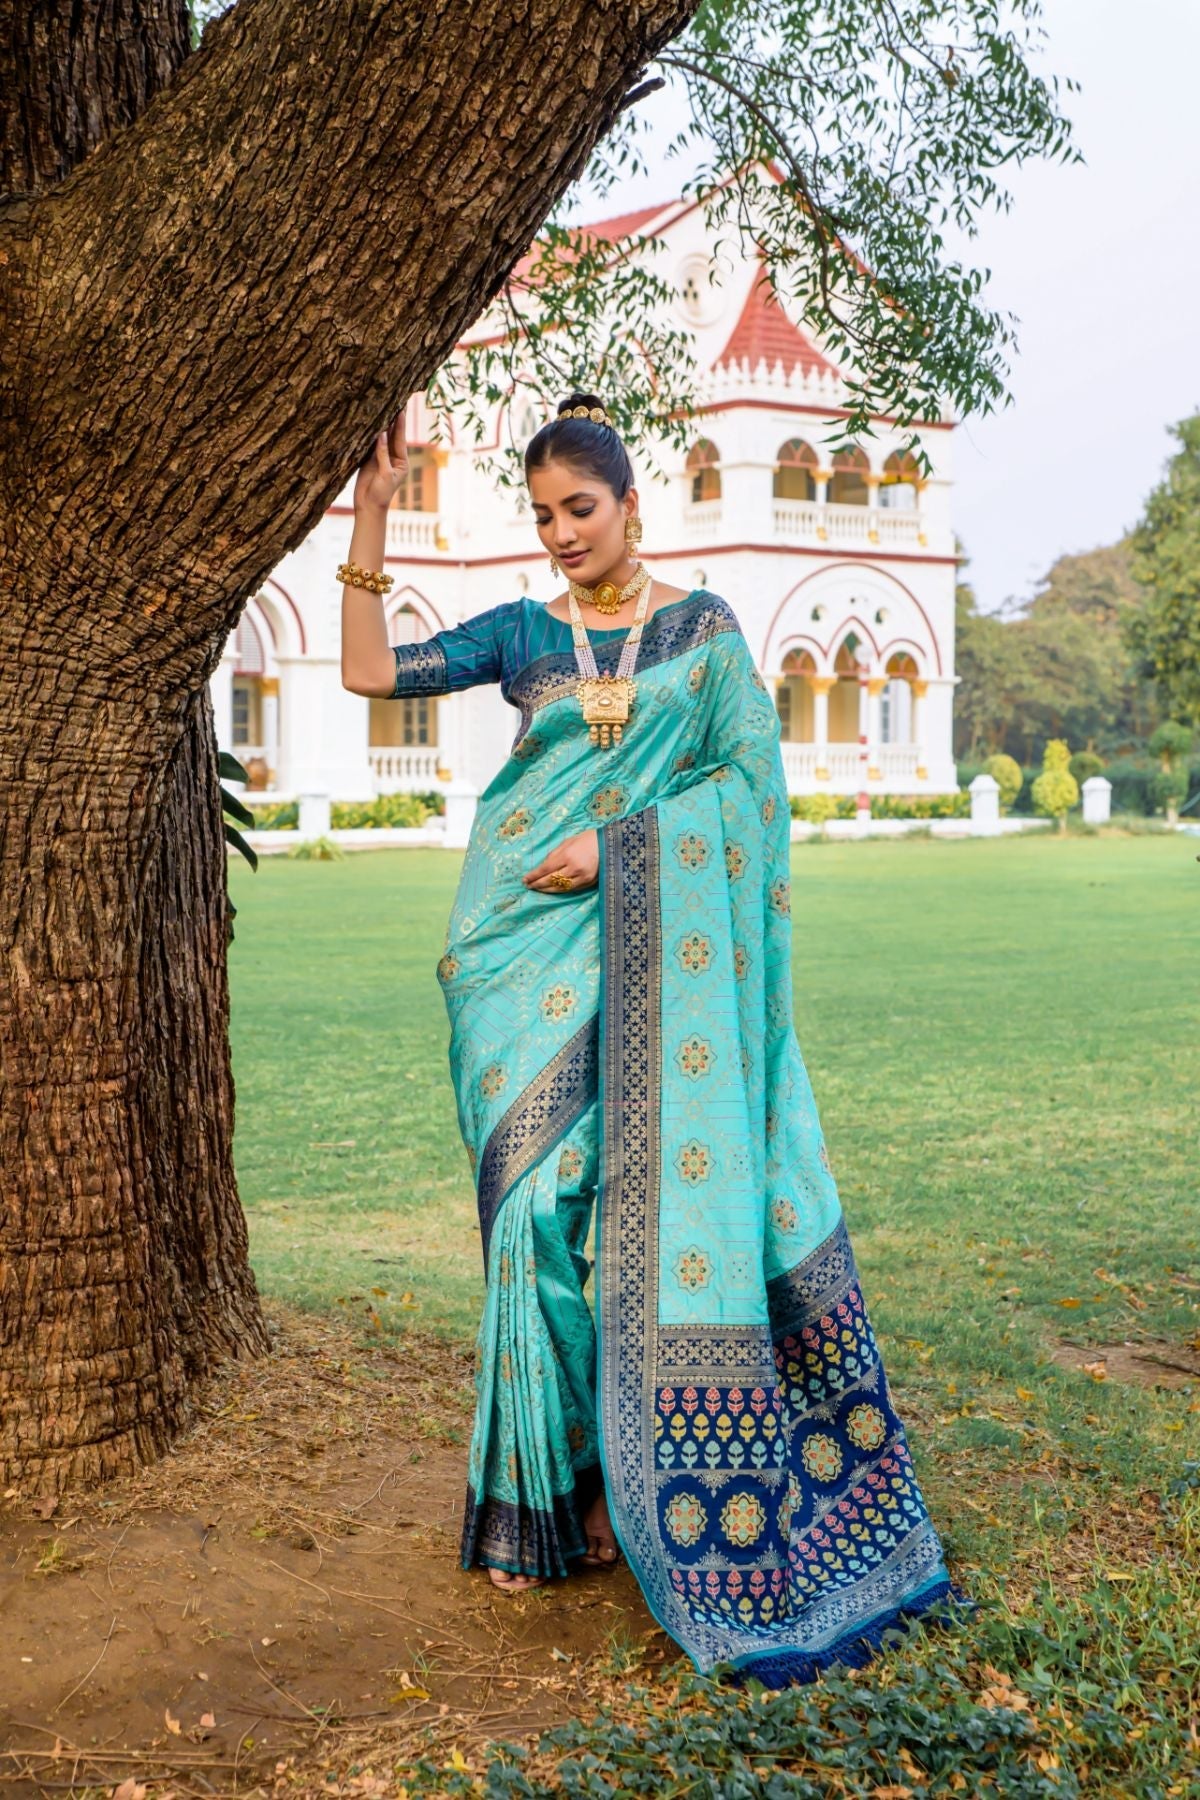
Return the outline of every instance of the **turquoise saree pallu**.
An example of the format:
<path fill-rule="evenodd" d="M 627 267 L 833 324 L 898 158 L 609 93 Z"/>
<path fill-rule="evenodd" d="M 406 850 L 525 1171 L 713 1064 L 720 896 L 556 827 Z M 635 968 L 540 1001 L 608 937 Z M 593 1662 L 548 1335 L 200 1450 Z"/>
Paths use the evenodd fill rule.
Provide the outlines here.
<path fill-rule="evenodd" d="M 704 1672 L 727 1663 L 772 1685 L 809 1680 L 830 1663 L 864 1664 L 887 1630 L 943 1601 L 973 1607 L 952 1580 L 925 1504 L 873 1333 L 792 1014 L 788 800 L 775 713 L 732 609 L 702 590 L 655 612 L 643 636 L 633 717 L 619 746 L 597 749 L 580 714 L 569 628 L 526 599 L 397 654 L 400 693 L 496 679 L 523 717 L 511 754 L 478 806 L 438 972 L 451 1020 L 450 1058 L 461 1130 L 476 1180 L 487 1279 L 461 1559 L 541 1575 L 564 1575 L 586 1546 L 583 1514 L 604 1485 L 616 1534 L 655 1617 Z M 558 896 L 525 889 L 520 877 L 566 837 L 593 825 L 599 831 L 599 886 Z M 614 670 L 625 630 L 592 633 L 600 670 Z M 595 1305 L 586 1298 L 588 1231 L 596 1212 Z"/>

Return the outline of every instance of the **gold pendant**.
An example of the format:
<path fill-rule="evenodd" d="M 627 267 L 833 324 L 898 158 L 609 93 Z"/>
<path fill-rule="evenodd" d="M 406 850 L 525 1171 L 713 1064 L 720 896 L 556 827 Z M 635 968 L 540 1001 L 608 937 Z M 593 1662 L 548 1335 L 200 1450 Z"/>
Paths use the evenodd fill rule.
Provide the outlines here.
<path fill-rule="evenodd" d="M 581 705 L 584 721 L 589 724 L 591 741 L 606 748 L 613 742 L 621 742 L 623 724 L 629 721 L 636 689 L 632 679 L 604 674 L 593 678 L 584 678 L 578 684 L 576 692 Z"/>
<path fill-rule="evenodd" d="M 619 610 L 624 601 L 621 592 L 613 582 L 601 582 L 592 590 L 592 603 L 599 612 L 612 614 Z"/>

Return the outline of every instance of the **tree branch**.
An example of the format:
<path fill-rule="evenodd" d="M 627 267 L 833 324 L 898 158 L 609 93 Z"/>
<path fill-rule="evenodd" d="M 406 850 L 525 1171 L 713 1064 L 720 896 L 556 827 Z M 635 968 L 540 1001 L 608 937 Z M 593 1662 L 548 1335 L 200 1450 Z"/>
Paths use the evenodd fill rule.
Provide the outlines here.
<path fill-rule="evenodd" d="M 0 413 L 10 420 L 8 506 L 28 605 L 61 630 L 87 616 L 99 630 L 90 652 L 111 675 L 162 676 L 175 691 L 206 677 L 241 600 L 313 527 L 406 394 L 422 387 L 490 297 L 618 112 L 631 79 L 694 12 L 699 0 L 647 0 L 611 7 L 581 0 L 530 0 L 522 17 L 501 0 L 448 0 L 435 11 L 369 0 L 244 0 L 206 30 L 203 44 L 139 121 L 96 150 L 62 185 L 35 201 L 21 229 L 0 227 L 1 280 L 22 296 L 0 385 Z M 573 81 L 545 82 L 541 64 L 570 44 Z M 35 577 L 47 561 L 58 564 L 49 587 Z"/>

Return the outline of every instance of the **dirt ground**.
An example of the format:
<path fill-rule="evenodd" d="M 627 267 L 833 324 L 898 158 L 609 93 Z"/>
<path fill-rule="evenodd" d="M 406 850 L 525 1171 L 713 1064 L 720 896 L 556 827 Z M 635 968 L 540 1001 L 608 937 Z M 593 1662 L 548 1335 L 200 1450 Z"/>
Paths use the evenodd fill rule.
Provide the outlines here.
<path fill-rule="evenodd" d="M 0 1795 L 117 1795 L 119 1800 L 212 1796 L 401 1794 L 389 1772 L 427 1754 L 440 1766 L 497 1740 L 526 1740 L 542 1726 L 594 1713 L 635 1666 L 640 1677 L 689 1664 L 650 1617 L 628 1569 L 581 1574 L 514 1597 L 496 1594 L 483 1571 L 462 1572 L 457 1554 L 473 1396 L 469 1355 L 438 1341 L 411 1336 L 398 1346 L 367 1341 L 348 1319 L 315 1317 L 266 1301 L 273 1356 L 224 1368 L 198 1393 L 196 1417 L 167 1458 L 115 1484 L 47 1507 L 11 1488 L 0 1500 Z M 1200 1338 L 1185 1344 L 1148 1340 L 1106 1344 L 1058 1343 L 1054 1357 L 1101 1380 L 1180 1387 L 1200 1380 Z M 1127 1567 L 1154 1556 L 1152 1496 L 1131 1495 L 1110 1520 Z M 1057 1548 L 1059 1579 L 1090 1579 L 1098 1546 L 1094 1522 L 1083 1521 Z M 1032 1454 L 1013 1480 L 1043 1479 L 1057 1490 L 1065 1472 L 1049 1445 L 1039 1458 Z M 967 1468 L 959 1491 L 976 1513 L 990 1513 L 995 1495 L 969 1497 Z"/>
<path fill-rule="evenodd" d="M 322 1786 L 321 1760 L 343 1765 L 357 1731 L 377 1745 L 382 1730 L 395 1757 L 436 1754 L 439 1762 L 498 1738 L 517 1738 L 590 1707 L 596 1685 L 632 1651 L 644 1669 L 680 1654 L 650 1618 L 627 1568 L 581 1574 L 514 1597 L 495 1593 L 484 1571 L 462 1572 L 457 1555 L 473 1394 L 466 1354 L 430 1339 L 364 1349 L 347 1325 L 266 1303 L 275 1352 L 268 1360 L 226 1367 L 200 1393 L 198 1417 L 165 1460 L 97 1493 L 70 1497 L 49 1511 L 11 1489 L 0 1503 L 0 1794 L 107 1793 L 149 1782 L 153 1796 L 347 1790 Z"/>

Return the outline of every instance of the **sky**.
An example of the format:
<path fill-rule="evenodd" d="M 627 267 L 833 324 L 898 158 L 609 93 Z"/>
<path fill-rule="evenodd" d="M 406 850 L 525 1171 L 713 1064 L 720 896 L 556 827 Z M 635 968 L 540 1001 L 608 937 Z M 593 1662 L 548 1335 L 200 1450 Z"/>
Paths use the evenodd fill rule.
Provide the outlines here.
<path fill-rule="evenodd" d="M 1167 427 L 1200 408 L 1200 241 L 1196 187 L 1200 158 L 1195 89 L 1200 57 L 1200 0 L 1141 0 L 1134 10 L 1113 0 L 1045 0 L 1046 45 L 1040 64 L 1081 84 L 1064 102 L 1084 164 L 1031 163 L 1006 173 L 1012 211 L 984 217 L 978 237 L 957 249 L 963 259 L 991 270 L 986 303 L 1016 317 L 1018 343 L 1009 380 L 1014 404 L 991 417 L 965 419 L 958 428 L 953 513 L 981 610 L 990 612 L 1027 597 L 1058 555 L 1112 542 L 1135 523 L 1174 446 Z M 651 171 L 613 191 L 599 207 L 580 196 L 580 216 L 602 216 L 674 195 L 683 165 L 650 151 Z"/>

